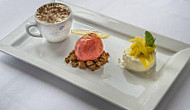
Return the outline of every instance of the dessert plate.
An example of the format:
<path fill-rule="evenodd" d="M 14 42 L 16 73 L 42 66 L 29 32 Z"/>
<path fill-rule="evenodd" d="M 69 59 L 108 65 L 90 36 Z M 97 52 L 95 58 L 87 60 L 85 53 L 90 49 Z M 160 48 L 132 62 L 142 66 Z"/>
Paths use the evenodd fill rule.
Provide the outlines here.
<path fill-rule="evenodd" d="M 183 68 L 189 59 L 190 53 L 190 45 L 169 38 L 152 32 L 153 36 L 156 37 L 157 53 L 157 63 L 155 69 L 155 71 L 150 74 L 152 75 L 146 75 L 138 74 L 125 70 L 119 62 L 118 64 L 118 58 L 121 58 L 124 50 L 127 47 L 131 44 L 128 40 L 136 36 L 143 36 L 145 30 L 131 25 L 108 17 L 74 5 L 68 4 L 71 8 L 73 12 L 73 22 L 72 29 L 91 30 L 97 30 L 101 32 L 110 34 L 111 36 L 107 39 L 103 40 L 104 46 L 104 50 L 110 53 L 109 63 L 105 64 L 102 68 L 93 72 L 89 70 L 83 70 L 76 68 L 71 67 L 70 65 L 65 63 L 64 59 L 74 48 L 76 42 L 79 36 L 74 35 L 70 34 L 68 38 L 62 42 L 58 43 L 50 43 L 45 40 L 41 38 L 35 38 L 30 36 L 26 33 L 25 28 L 26 24 L 34 20 L 32 16 L 28 19 L 10 34 L 0 41 L 0 50 L 19 59 L 48 72 L 69 82 L 97 96 L 121 107 L 125 109 L 134 110 L 149 110 L 154 109 L 180 73 Z M 30 30 L 34 32 L 37 32 L 35 28 Z"/>

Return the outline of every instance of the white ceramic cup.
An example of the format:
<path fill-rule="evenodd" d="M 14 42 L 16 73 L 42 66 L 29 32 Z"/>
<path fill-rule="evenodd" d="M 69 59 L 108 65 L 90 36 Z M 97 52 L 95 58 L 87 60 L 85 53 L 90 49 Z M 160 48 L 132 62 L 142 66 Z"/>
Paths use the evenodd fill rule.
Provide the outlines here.
<path fill-rule="evenodd" d="M 46 39 L 47 41 L 52 42 L 58 42 L 62 41 L 68 37 L 68 35 L 70 32 L 72 24 L 72 12 L 70 8 L 65 4 L 59 3 L 52 3 L 54 4 L 60 4 L 65 6 L 69 8 L 70 13 L 68 17 L 63 20 L 64 21 L 53 23 L 54 24 L 46 23 L 45 23 L 37 19 L 36 15 L 37 11 L 36 12 L 34 16 L 35 22 L 31 22 L 26 25 L 26 32 L 30 35 L 34 37 L 42 37 Z M 40 33 L 38 36 L 36 33 L 30 32 L 30 28 L 32 27 L 36 27 L 39 31 Z M 40 7 L 42 7 L 46 5 L 51 4 L 51 3 L 47 3 L 49 4 L 46 4 Z"/>

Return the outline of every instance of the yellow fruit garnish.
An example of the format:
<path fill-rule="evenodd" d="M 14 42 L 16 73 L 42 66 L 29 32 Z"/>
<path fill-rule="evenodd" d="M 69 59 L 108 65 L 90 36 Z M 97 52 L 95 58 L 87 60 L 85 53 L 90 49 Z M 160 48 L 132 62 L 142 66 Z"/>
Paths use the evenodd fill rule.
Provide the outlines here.
<path fill-rule="evenodd" d="M 131 45 L 131 49 L 132 48 L 136 47 L 136 43 L 134 43 Z"/>
<path fill-rule="evenodd" d="M 154 60 L 152 54 L 149 54 L 149 59 L 152 64 Z"/>
<path fill-rule="evenodd" d="M 138 57 L 140 53 L 140 49 L 139 51 L 137 47 L 135 54 L 134 53 L 135 58 L 139 58 Z"/>
<path fill-rule="evenodd" d="M 157 46 L 152 47 L 148 46 L 146 46 L 148 52 L 154 52 L 156 47 Z"/>
<path fill-rule="evenodd" d="M 140 57 L 140 60 L 144 67 L 147 68 L 149 64 L 146 58 Z"/>
<path fill-rule="evenodd" d="M 133 51 L 130 52 L 130 56 L 134 55 L 136 51 L 136 48 L 134 48 Z"/>
<path fill-rule="evenodd" d="M 105 39 L 109 37 L 111 35 L 107 34 L 104 34 L 100 32 L 96 31 L 82 30 L 74 30 L 70 31 L 74 34 L 79 35 L 85 35 L 91 33 L 93 33 L 97 35 L 100 39 Z"/>
<path fill-rule="evenodd" d="M 134 56 L 135 58 L 139 58 L 144 67 L 147 68 L 149 66 L 149 62 L 152 63 L 154 62 L 153 56 L 153 52 L 155 52 L 155 50 L 156 46 L 151 47 L 146 45 L 146 43 L 145 39 L 137 36 L 138 37 L 136 37 L 133 39 L 128 40 L 131 42 L 135 42 L 131 45 L 130 49 L 131 47 L 131 50 L 129 54 L 130 56 Z"/>

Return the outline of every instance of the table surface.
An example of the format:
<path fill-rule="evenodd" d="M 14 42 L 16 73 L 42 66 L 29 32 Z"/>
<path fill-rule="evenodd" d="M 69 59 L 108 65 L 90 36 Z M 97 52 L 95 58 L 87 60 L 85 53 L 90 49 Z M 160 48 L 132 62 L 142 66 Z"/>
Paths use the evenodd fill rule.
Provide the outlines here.
<path fill-rule="evenodd" d="M 116 106 L 72 85 L 61 79 L 49 74 L 46 72 L 39 69 L 21 61 L 13 57 L 0 52 L 0 110 L 72 110 L 123 110 Z M 175 39 L 188 43 L 190 43 L 190 0 L 118 0 L 74 0 L 63 0 L 65 1 L 94 11 L 114 18 L 139 27 L 162 34 Z M 7 35 L 26 19 L 32 15 L 39 6 L 50 1 L 46 0 L 14 0 L 10 1 L 6 0 L 0 0 L 0 23 L 1 27 L 0 34 L 0 39 Z M 189 61 L 177 79 L 157 107 L 156 110 L 190 110 L 190 74 L 190 63 Z"/>

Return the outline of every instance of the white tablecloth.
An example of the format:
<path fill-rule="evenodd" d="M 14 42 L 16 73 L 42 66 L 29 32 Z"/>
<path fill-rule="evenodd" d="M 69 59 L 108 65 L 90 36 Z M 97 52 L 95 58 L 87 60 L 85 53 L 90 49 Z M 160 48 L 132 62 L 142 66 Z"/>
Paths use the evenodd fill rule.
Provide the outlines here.
<path fill-rule="evenodd" d="M 0 51 L 0 110 L 120 110 L 120 108 L 109 103 L 93 95 L 70 84 L 62 80 L 39 69 L 5 54 Z M 162 34 L 187 43 L 190 43 L 190 0 L 118 0 L 64 0 L 67 2 L 84 7 L 89 9 L 106 15 L 131 24 Z M 32 15 L 36 9 L 39 6 L 50 1 L 46 0 L 14 0 L 10 1 L 6 0 L 0 0 L 0 38 L 4 37 L 12 31 L 20 24 L 26 19 Z M 190 63 L 189 61 L 171 88 L 167 93 L 159 105 L 156 109 L 159 110 L 189 110 L 190 108 Z"/>

